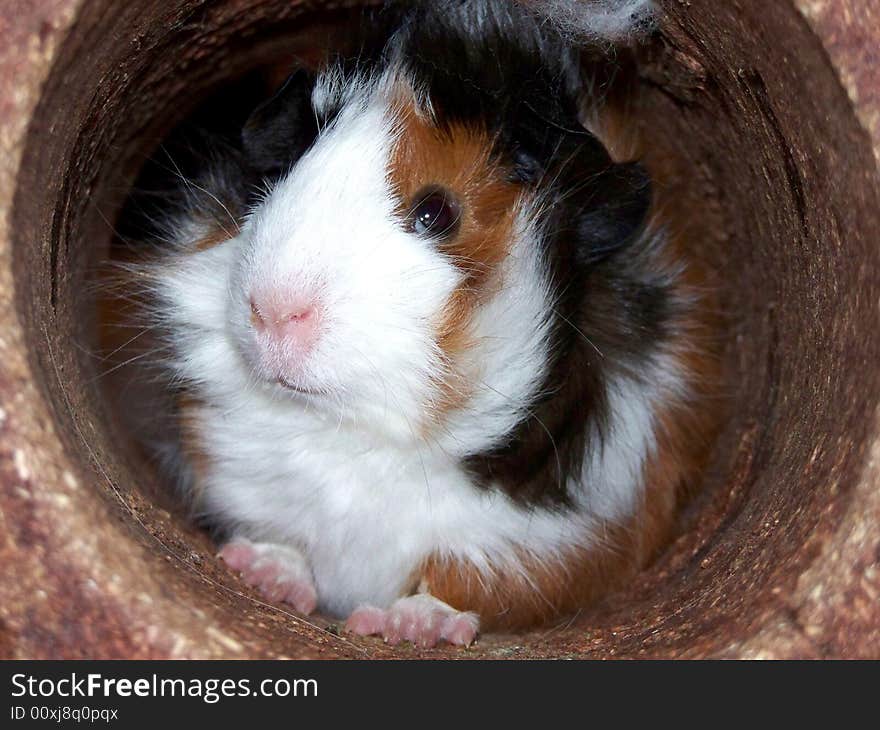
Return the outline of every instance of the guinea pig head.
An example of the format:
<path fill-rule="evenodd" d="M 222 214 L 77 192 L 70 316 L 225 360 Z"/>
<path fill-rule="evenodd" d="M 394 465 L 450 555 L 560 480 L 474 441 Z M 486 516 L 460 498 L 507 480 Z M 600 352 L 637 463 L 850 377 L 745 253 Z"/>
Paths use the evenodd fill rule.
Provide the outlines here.
<path fill-rule="evenodd" d="M 251 155 L 279 173 L 243 226 L 230 289 L 229 316 L 239 352 L 257 379 L 293 397 L 340 409 L 405 437 L 435 431 L 453 439 L 463 451 L 490 447 L 524 417 L 547 381 L 561 286 L 570 287 L 574 268 L 591 265 L 625 243 L 645 215 L 644 178 L 602 156 L 598 171 L 594 162 L 598 143 L 583 132 L 573 139 L 535 134 L 451 115 L 409 74 L 398 69 L 376 78 L 347 78 L 338 69 L 316 79 L 308 96 L 290 82 L 288 106 L 279 105 L 281 130 L 293 129 L 289 116 L 317 121 L 311 141 L 288 146 L 303 151 L 288 161 L 269 151 Z M 557 189 L 577 162 L 591 164 L 581 188 L 590 190 L 590 205 L 570 207 Z M 550 251 L 549 241 L 562 237 L 568 242 Z M 570 270 L 560 276 L 559 256 Z M 263 126 L 274 124 L 261 110 Z M 274 138 L 263 128 L 263 142 Z"/>
<path fill-rule="evenodd" d="M 560 322 L 575 323 L 589 274 L 637 240 L 651 201 L 647 176 L 637 164 L 614 164 L 601 144 L 579 124 L 572 59 L 556 46 L 517 36 L 496 17 L 473 38 L 475 22 L 423 6 L 432 22 L 407 26 L 376 58 L 335 65 L 317 76 L 296 72 L 277 96 L 258 109 L 243 132 L 244 152 L 255 172 L 270 181 L 243 226 L 232 271 L 228 310 L 234 342 L 253 376 L 287 396 L 344 413 L 405 438 L 428 435 L 464 455 L 498 445 L 554 385 L 547 380 L 559 351 Z"/>
<path fill-rule="evenodd" d="M 433 174 L 404 193 L 398 180 L 412 164 L 402 158 L 406 136 L 397 85 L 386 81 L 350 81 L 334 95 L 329 78 L 319 82 L 309 100 L 311 117 L 321 119 L 321 128 L 308 148 L 276 179 L 242 228 L 241 243 L 230 286 L 230 317 L 240 352 L 259 379 L 277 385 L 291 396 L 325 400 L 356 413 L 378 413 L 386 424 L 417 424 L 432 401 L 436 381 L 443 379 L 444 357 L 438 333 L 454 292 L 461 285 L 462 273 L 438 242 L 467 227 L 464 203 Z"/>

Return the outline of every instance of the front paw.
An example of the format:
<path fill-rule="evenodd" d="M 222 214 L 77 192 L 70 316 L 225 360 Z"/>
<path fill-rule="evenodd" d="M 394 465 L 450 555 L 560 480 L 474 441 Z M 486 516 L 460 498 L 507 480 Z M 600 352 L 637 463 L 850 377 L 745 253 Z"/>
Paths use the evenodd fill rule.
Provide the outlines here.
<path fill-rule="evenodd" d="M 302 614 L 309 615 L 315 611 L 317 604 L 317 593 L 311 571 L 305 559 L 297 549 L 288 546 L 266 543 L 254 543 L 242 538 L 238 538 L 226 544 L 221 550 L 219 556 L 230 568 L 241 573 L 242 578 L 247 584 L 257 588 L 269 602 L 285 602 Z"/>
<path fill-rule="evenodd" d="M 362 636 L 381 635 L 387 643 L 395 645 L 405 640 L 424 648 L 432 648 L 443 640 L 455 645 L 470 646 L 476 639 L 479 627 L 479 619 L 476 614 L 460 612 L 429 594 L 420 594 L 401 598 L 388 609 L 380 609 L 368 606 L 357 609 L 349 618 L 345 626 L 348 631 Z"/>

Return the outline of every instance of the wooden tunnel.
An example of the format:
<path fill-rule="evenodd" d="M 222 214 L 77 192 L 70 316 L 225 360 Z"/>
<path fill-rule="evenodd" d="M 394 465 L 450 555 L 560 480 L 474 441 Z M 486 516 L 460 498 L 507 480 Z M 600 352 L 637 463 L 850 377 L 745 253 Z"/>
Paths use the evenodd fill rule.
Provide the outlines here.
<path fill-rule="evenodd" d="M 880 56 L 880 8 L 874 0 L 669 1 L 640 75 L 651 132 L 680 154 L 719 229 L 707 252 L 720 276 L 724 309 L 731 314 L 724 361 L 734 413 L 718 443 L 704 492 L 683 516 L 683 535 L 629 589 L 562 626 L 522 636 L 487 636 L 468 651 L 444 648 L 426 655 L 502 658 L 553 657 L 880 657 Z M 124 438 L 118 433 L 77 345 L 90 337 L 88 270 L 111 236 L 107 221 L 121 205 L 146 152 L 198 99 L 284 43 L 284 39 L 346 3 L 273 0 L 31 0 L 0 5 L 0 656 L 27 658 L 345 658 L 422 656 L 420 650 L 347 637 L 326 621 L 307 622 L 262 604 L 216 562 L 211 542 L 156 496 L 155 477 L 136 466 Z"/>

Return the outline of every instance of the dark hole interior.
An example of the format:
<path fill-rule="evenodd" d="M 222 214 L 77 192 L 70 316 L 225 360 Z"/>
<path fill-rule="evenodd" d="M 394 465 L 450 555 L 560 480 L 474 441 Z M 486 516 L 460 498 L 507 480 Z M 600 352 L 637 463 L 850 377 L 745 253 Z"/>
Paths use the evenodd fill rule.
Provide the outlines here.
<path fill-rule="evenodd" d="M 870 416 L 878 403 L 876 314 L 873 307 L 880 294 L 880 256 L 874 244 L 879 198 L 868 141 L 856 122 L 819 43 L 792 7 L 748 1 L 736 9 L 713 3 L 672 4 L 642 63 L 639 118 L 656 140 L 674 154 L 700 191 L 703 208 L 694 214 L 713 223 L 705 254 L 719 274 L 723 307 L 729 319 L 724 363 L 733 413 L 720 439 L 703 490 L 682 517 L 682 536 L 627 591 L 580 615 L 569 625 L 520 637 L 486 637 L 468 656 L 696 656 L 724 652 L 763 614 L 777 610 L 816 548 L 816 539 L 840 516 L 860 467 Z M 31 335 L 30 350 L 67 451 L 98 499 L 124 526 L 119 538 L 145 545 L 147 563 L 122 569 L 157 571 L 173 601 L 209 617 L 252 656 L 410 656 L 419 652 L 338 638 L 334 626 L 318 619 L 316 628 L 252 601 L 214 560 L 210 541 L 176 512 L 119 423 L 118 413 L 95 378 L 95 364 L 82 352 L 94 344 L 94 301 L 85 283 L 113 242 L 112 220 L 121 239 L 131 237 L 131 189 L 161 185 L 163 172 L 144 163 L 162 139 L 174 147 L 183 123 L 241 122 L 224 107 L 245 108 L 260 87 L 258 69 L 287 54 L 298 39 L 329 38 L 346 12 L 302 13 L 297 3 L 263 2 L 132 3 L 128 9 L 85 11 L 44 91 L 16 200 L 16 277 L 20 311 Z M 180 631 L 188 631 L 187 619 L 176 617 Z"/>

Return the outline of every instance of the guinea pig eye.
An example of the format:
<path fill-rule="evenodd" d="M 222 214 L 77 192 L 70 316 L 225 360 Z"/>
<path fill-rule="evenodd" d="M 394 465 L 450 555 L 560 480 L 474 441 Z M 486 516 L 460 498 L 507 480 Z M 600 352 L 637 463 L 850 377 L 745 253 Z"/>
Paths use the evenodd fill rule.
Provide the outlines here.
<path fill-rule="evenodd" d="M 421 236 L 446 239 L 450 238 L 458 231 L 461 215 L 459 205 L 448 191 L 438 188 L 433 188 L 424 191 L 415 197 L 416 202 L 409 217 L 409 224 L 412 231 Z"/>

